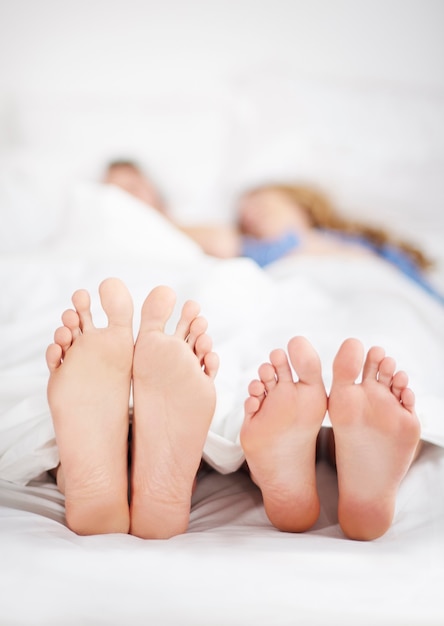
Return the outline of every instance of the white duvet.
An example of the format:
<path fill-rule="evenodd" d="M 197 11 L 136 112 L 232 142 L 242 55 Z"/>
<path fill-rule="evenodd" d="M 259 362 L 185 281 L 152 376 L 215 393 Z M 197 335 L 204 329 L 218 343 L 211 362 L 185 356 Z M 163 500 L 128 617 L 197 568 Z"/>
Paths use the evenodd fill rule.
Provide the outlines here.
<path fill-rule="evenodd" d="M 327 391 L 331 381 L 331 363 L 340 343 L 348 336 L 360 337 L 366 349 L 375 344 L 383 346 L 409 374 L 411 386 L 416 394 L 423 439 L 444 447 L 444 307 L 395 269 L 377 258 L 290 257 L 262 270 L 246 258 L 220 261 L 208 257 L 160 215 L 118 190 L 100 185 L 82 185 L 73 191 L 65 224 L 57 239 L 32 252 L 20 250 L 2 256 L 0 264 L 0 478 L 22 485 L 59 462 L 46 398 L 46 369 L 43 356 L 64 309 L 70 307 L 70 293 L 82 286 L 91 291 L 96 324 L 104 324 L 105 320 L 98 303 L 97 286 L 106 276 L 118 276 L 126 282 L 135 300 L 135 333 L 138 325 L 137 312 L 149 290 L 157 284 L 168 284 L 177 291 L 178 307 L 188 298 L 198 299 L 209 322 L 215 349 L 220 354 L 221 366 L 216 381 L 218 396 L 216 411 L 204 451 L 205 459 L 222 473 L 233 472 L 243 463 L 243 455 L 238 439 L 248 382 L 255 376 L 259 365 L 274 347 L 285 347 L 291 336 L 301 334 L 308 337 L 320 354 Z M 176 319 L 177 311 L 171 321 L 171 329 Z"/>

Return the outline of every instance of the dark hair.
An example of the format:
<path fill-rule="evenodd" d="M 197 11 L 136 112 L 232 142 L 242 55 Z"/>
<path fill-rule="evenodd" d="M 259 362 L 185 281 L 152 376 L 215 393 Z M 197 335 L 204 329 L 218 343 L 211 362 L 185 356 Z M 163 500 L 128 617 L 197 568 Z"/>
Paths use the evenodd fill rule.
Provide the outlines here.
<path fill-rule="evenodd" d="M 111 161 L 110 161 L 107 166 L 108 171 L 109 170 L 113 168 L 122 167 L 126 167 L 134 169 L 138 171 L 141 171 L 141 169 L 137 162 L 133 160 L 127 159 L 116 159 Z"/>

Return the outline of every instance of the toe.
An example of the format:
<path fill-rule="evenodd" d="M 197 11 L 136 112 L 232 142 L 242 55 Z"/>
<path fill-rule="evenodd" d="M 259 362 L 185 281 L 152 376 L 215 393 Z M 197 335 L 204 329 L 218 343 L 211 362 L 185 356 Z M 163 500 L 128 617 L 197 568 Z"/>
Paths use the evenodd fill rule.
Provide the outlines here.
<path fill-rule="evenodd" d="M 146 298 L 142 307 L 140 331 L 151 331 L 153 330 L 164 331 L 166 323 L 173 313 L 176 297 L 174 292 L 171 288 L 164 286 L 158 286 L 151 291 Z"/>
<path fill-rule="evenodd" d="M 109 278 L 102 282 L 99 288 L 101 302 L 108 319 L 109 326 L 132 326 L 133 308 L 132 298 L 125 284 L 117 278 Z"/>
<path fill-rule="evenodd" d="M 205 334 L 201 334 L 196 340 L 194 346 L 191 346 L 202 365 L 205 355 L 212 351 L 212 340 L 209 335 Z"/>
<path fill-rule="evenodd" d="M 186 339 L 190 334 L 193 323 L 196 319 L 199 313 L 200 309 L 199 304 L 191 300 L 186 302 L 185 303 L 181 311 L 181 315 L 176 328 L 175 335 L 182 339 Z"/>
<path fill-rule="evenodd" d="M 64 326 L 56 329 L 54 336 L 54 342 L 60 346 L 62 351 L 62 358 L 64 355 L 70 347 L 72 343 L 73 339 L 73 335 L 71 331 L 68 327 Z"/>
<path fill-rule="evenodd" d="M 62 353 L 62 349 L 60 345 L 56 344 L 52 344 L 47 348 L 46 355 L 46 361 L 48 368 L 51 373 L 55 371 L 59 367 L 61 363 Z"/>
<path fill-rule="evenodd" d="M 82 332 L 87 331 L 94 328 L 91 312 L 90 308 L 91 304 L 89 293 L 83 289 L 75 291 L 72 297 L 72 301 L 77 312 L 79 317 L 80 323 L 80 328 Z"/>
<path fill-rule="evenodd" d="M 291 362 L 295 371 L 300 381 L 309 384 L 316 384 L 322 381 L 322 371 L 320 359 L 316 351 L 308 340 L 300 335 L 291 339 L 288 345 L 288 350 Z"/>
<path fill-rule="evenodd" d="M 80 335 L 80 319 L 78 313 L 71 309 L 67 309 L 62 315 L 62 321 L 64 325 L 71 331 L 73 339 Z"/>
<path fill-rule="evenodd" d="M 376 380 L 379 370 L 380 363 L 381 363 L 385 356 L 385 352 L 383 348 L 375 346 L 371 348 L 368 352 L 363 368 L 363 380 L 367 380 L 371 379 Z"/>
<path fill-rule="evenodd" d="M 251 381 L 248 387 L 248 392 L 250 396 L 254 396 L 260 398 L 264 397 L 265 393 L 265 388 L 264 383 L 260 380 L 254 379 L 256 380 Z"/>
<path fill-rule="evenodd" d="M 270 354 L 270 360 L 275 369 L 275 371 L 278 381 L 287 382 L 293 382 L 293 378 L 290 365 L 286 354 L 284 350 L 280 349 L 275 349 Z"/>
<path fill-rule="evenodd" d="M 392 383 L 393 376 L 395 371 L 396 364 L 393 358 L 389 357 L 384 357 L 380 363 L 378 373 L 378 381 L 385 386 L 390 387 Z"/>
<path fill-rule="evenodd" d="M 188 336 L 187 341 L 191 349 L 195 351 L 196 344 L 200 337 L 204 335 L 208 327 L 208 323 L 205 317 L 199 316 L 192 320 L 189 328 L 189 332 Z"/>
<path fill-rule="evenodd" d="M 277 383 L 276 378 L 276 374 L 275 369 L 271 363 L 265 363 L 260 366 L 258 371 L 260 378 L 264 385 L 267 392 L 269 392 L 275 387 Z"/>
<path fill-rule="evenodd" d="M 360 341 L 351 338 L 346 340 L 345 340 L 339 349 L 333 363 L 333 384 L 353 384 L 360 374 L 364 357 L 364 348 Z"/>
<path fill-rule="evenodd" d="M 209 377 L 213 379 L 215 378 L 219 367 L 219 359 L 218 355 L 214 352 L 209 352 L 205 354 L 203 361 L 204 371 Z"/>
<path fill-rule="evenodd" d="M 249 396 L 245 401 L 244 406 L 245 418 L 250 418 L 254 416 L 260 408 L 261 402 L 260 398 L 253 396 Z"/>
<path fill-rule="evenodd" d="M 393 375 L 392 384 L 392 391 L 396 398 L 401 402 L 401 397 L 403 390 L 407 387 L 408 383 L 408 375 L 404 371 L 400 371 Z"/>
<path fill-rule="evenodd" d="M 413 412 L 414 411 L 415 403 L 415 396 L 413 391 L 409 388 L 404 388 L 401 393 L 401 400 L 403 404 L 403 405 L 409 412 Z"/>

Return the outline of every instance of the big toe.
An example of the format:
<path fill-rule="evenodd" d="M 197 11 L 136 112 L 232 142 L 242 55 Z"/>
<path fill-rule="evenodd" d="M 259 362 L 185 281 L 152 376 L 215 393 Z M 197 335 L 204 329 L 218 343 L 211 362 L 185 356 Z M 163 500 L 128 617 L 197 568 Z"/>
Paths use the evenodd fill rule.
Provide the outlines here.
<path fill-rule="evenodd" d="M 361 372 L 364 359 L 364 349 L 362 343 L 356 339 L 351 338 L 344 341 L 340 347 L 333 363 L 333 383 L 342 384 L 353 384 L 356 380 Z"/>
<path fill-rule="evenodd" d="M 170 288 L 166 286 L 158 286 L 151 291 L 146 298 L 142 307 L 141 322 L 140 330 L 144 331 L 157 330 L 163 331 L 168 320 L 171 316 L 174 309 L 176 298 L 174 291 Z"/>
<path fill-rule="evenodd" d="M 102 306 L 107 316 L 110 325 L 128 326 L 132 325 L 133 309 L 133 304 L 131 296 L 125 284 L 120 280 L 116 278 L 108 278 L 101 283 L 99 290 Z"/>
<path fill-rule="evenodd" d="M 309 384 L 316 384 L 322 381 L 322 375 L 320 359 L 315 349 L 307 339 L 300 336 L 292 338 L 288 344 L 288 352 L 292 366 L 296 372 L 300 381 Z"/>

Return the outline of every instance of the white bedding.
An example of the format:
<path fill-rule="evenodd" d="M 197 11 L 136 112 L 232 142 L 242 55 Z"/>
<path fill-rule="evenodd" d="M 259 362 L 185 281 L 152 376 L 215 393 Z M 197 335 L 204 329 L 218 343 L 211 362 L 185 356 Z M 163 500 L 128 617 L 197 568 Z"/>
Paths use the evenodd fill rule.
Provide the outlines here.
<path fill-rule="evenodd" d="M 2 359 L 3 389 L 1 430 L 4 434 L 1 451 L 0 470 L 3 477 L 23 484 L 58 462 L 45 399 L 46 374 L 43 362 L 45 347 L 50 341 L 62 311 L 70 305 L 70 294 L 80 286 L 88 288 L 93 296 L 93 306 L 100 324 L 104 317 L 97 304 L 97 286 L 108 275 L 117 275 L 127 283 L 135 299 L 137 312 L 147 292 L 157 284 L 170 284 L 178 293 L 179 302 L 189 298 L 197 299 L 209 320 L 215 348 L 221 359 L 221 369 L 217 379 L 218 403 L 209 438 L 204 451 L 206 461 L 223 473 L 234 471 L 242 464 L 243 456 L 238 440 L 248 382 L 256 376 L 257 368 L 274 347 L 284 347 L 292 336 L 297 334 L 307 336 L 320 353 L 327 390 L 330 384 L 331 363 L 341 342 L 348 336 L 360 337 L 367 349 L 372 345 L 382 345 L 410 375 L 411 385 L 415 392 L 424 440 L 444 446 L 444 351 L 444 308 L 393 267 L 371 256 L 334 258 L 329 256 L 309 258 L 294 256 L 273 264 L 264 272 L 248 259 L 217 260 L 208 257 L 158 213 L 116 189 L 100 185 L 84 185 L 75 191 L 65 235 L 53 247 L 29 257 L 7 255 L 1 266 L 3 290 Z M 19 374 L 19 389 L 15 384 Z"/>
<path fill-rule="evenodd" d="M 90 184 L 73 189 L 65 226 L 56 241 L 29 254 L 8 252 L 0 260 L 0 346 L 0 549 L 2 553 L 0 623 L 5 624 L 221 624 L 324 624 L 329 617 L 333 623 L 388 624 L 441 624 L 444 616 L 440 595 L 444 572 L 444 308 L 395 269 L 376 259 L 288 258 L 263 271 L 246 258 L 221 262 L 207 257 L 162 217 L 116 189 Z M 44 352 L 74 289 L 88 287 L 93 297 L 93 314 L 99 324 L 105 322 L 96 298 L 98 283 L 107 276 L 118 275 L 129 285 L 138 311 L 147 292 L 158 283 L 168 284 L 177 290 L 179 306 L 186 298 L 198 299 L 208 320 L 216 351 L 221 355 L 216 413 L 204 451 L 206 460 L 221 472 L 204 475 L 196 492 L 188 534 L 164 542 L 146 542 L 130 536 L 78 537 L 64 526 L 62 496 L 41 472 L 57 464 L 57 452 L 45 399 L 46 375 Z M 366 348 L 380 343 L 410 375 L 425 440 L 432 442 L 402 484 L 393 528 L 381 539 L 367 545 L 342 538 L 336 517 L 336 488 L 333 471 L 321 463 L 318 479 L 324 507 L 314 530 L 298 536 L 276 532 L 266 519 L 257 490 L 238 469 L 244 460 L 238 439 L 247 384 L 272 348 L 285 347 L 290 336 L 305 334 L 320 353 L 328 389 L 332 357 L 346 336 L 360 337 Z M 27 603 L 19 601 L 19 590 L 26 590 Z"/>
<path fill-rule="evenodd" d="M 371 543 L 354 542 L 344 539 L 338 526 L 336 513 L 337 495 L 333 470 L 322 463 L 318 471 L 322 508 L 320 519 L 310 532 L 300 535 L 282 533 L 271 527 L 265 515 L 259 493 L 244 474 L 208 474 L 202 477 L 194 497 L 188 533 L 166 541 L 146 541 L 127 535 L 79 537 L 65 527 L 63 513 L 63 500 L 53 484 L 46 482 L 23 487 L 0 482 L 0 514 L 1 586 L 0 623 L 7 625 L 70 626 L 119 626 L 123 624 L 167 626 L 250 626 L 278 626 L 343 624 L 347 626 L 442 626 L 444 615 L 442 600 L 444 529 L 444 505 L 442 491 L 444 480 L 444 454 L 441 448 L 433 446 L 426 449 L 401 486 L 394 524 L 384 537 Z"/>

